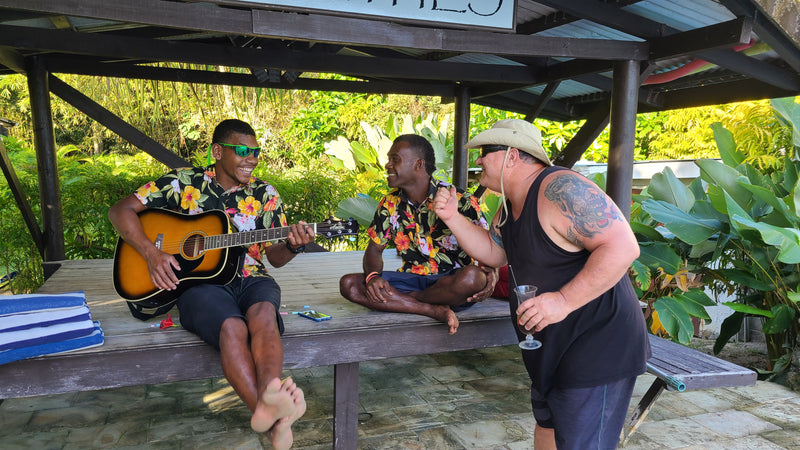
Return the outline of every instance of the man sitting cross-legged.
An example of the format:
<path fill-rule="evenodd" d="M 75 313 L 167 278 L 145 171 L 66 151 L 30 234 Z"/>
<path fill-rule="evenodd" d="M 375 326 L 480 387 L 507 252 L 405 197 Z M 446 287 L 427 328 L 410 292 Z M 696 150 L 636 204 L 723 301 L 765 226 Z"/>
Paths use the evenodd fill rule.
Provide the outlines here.
<path fill-rule="evenodd" d="M 496 278 L 496 270 L 477 265 L 460 247 L 448 228 L 433 212 L 433 199 L 439 187 L 446 185 L 431 178 L 436 165 L 433 148 L 426 138 L 413 134 L 396 137 L 389 152 L 386 166 L 388 186 L 394 189 L 381 199 L 371 225 L 367 231 L 370 241 L 363 258 L 364 273 L 347 274 L 340 279 L 340 293 L 349 300 L 375 310 L 421 314 L 446 323 L 451 335 L 457 331 L 458 321 L 454 311 L 483 300 L 491 294 Z M 474 223 L 487 229 L 488 224 L 480 209 L 477 199 L 459 190 L 459 212 Z M 383 271 L 382 252 L 392 242 L 404 265 L 397 272 Z"/>

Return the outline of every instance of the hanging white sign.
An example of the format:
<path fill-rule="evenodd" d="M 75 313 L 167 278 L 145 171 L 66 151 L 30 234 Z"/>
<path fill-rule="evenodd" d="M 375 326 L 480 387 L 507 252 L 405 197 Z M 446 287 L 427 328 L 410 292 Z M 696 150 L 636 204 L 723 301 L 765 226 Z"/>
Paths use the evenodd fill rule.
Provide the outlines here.
<path fill-rule="evenodd" d="M 323 12 L 328 12 L 396 18 L 417 21 L 434 22 L 470 26 L 510 29 L 514 29 L 515 0 L 509 0 L 277 0 L 240 0 L 235 3 L 255 3 L 272 6 L 287 7 L 294 10 L 303 9 L 314 9 Z"/>

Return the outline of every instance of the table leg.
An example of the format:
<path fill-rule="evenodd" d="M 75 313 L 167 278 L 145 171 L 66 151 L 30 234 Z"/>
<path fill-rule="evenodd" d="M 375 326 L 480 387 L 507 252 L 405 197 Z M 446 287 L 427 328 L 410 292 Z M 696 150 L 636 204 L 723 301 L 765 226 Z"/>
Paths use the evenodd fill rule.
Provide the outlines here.
<path fill-rule="evenodd" d="M 630 437 L 642 423 L 657 399 L 668 385 L 660 378 L 655 378 L 649 389 L 641 399 L 628 422 L 628 427 L 627 434 L 623 428 L 621 443 L 621 447 L 625 445 Z"/>
<path fill-rule="evenodd" d="M 357 446 L 358 430 L 358 421 L 359 367 L 359 362 L 334 365 L 334 440 L 333 449 L 355 450 Z"/>

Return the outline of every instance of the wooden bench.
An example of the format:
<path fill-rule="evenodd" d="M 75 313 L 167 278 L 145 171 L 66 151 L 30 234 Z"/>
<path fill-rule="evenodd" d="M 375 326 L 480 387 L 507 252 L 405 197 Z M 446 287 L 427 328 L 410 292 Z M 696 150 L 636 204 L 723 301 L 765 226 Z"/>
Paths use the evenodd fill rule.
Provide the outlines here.
<path fill-rule="evenodd" d="M 356 448 L 358 428 L 358 362 L 398 357 L 508 345 L 518 342 L 510 325 L 508 302 L 491 298 L 458 314 L 460 322 L 459 333 L 449 336 L 445 325 L 423 316 L 407 314 L 376 312 L 350 302 L 341 297 L 338 290 L 338 280 L 344 273 L 361 272 L 363 252 L 309 253 L 299 256 L 282 268 L 270 270 L 282 289 L 282 312 L 300 311 L 306 305 L 333 316 L 332 321 L 316 322 L 292 314 L 284 315 L 284 368 L 289 369 L 334 365 L 334 448 Z M 93 318 L 101 322 L 106 342 L 99 347 L 67 353 L 18 361 L 0 366 L 0 399 L 94 390 L 144 384 L 152 384 L 223 376 L 217 351 L 181 328 L 158 329 L 159 319 L 142 322 L 131 316 L 125 303 L 112 288 L 111 260 L 78 260 L 64 262 L 40 289 L 41 293 L 85 292 Z M 399 266 L 399 260 L 393 250 L 385 254 L 386 270 L 393 270 Z M 177 308 L 170 312 L 177 324 Z"/>
<path fill-rule="evenodd" d="M 667 389 L 682 392 L 688 390 L 695 390 L 720 387 L 732 387 L 754 385 L 757 378 L 756 372 L 699 351 L 653 335 L 649 335 L 652 352 L 652 356 L 648 361 L 648 372 L 657 376 L 638 404 L 628 421 L 621 440 L 623 446 L 644 420 L 660 395 Z"/>
<path fill-rule="evenodd" d="M 361 272 L 363 251 L 303 254 L 284 267 L 270 270 L 282 288 L 282 311 L 290 313 L 308 306 L 333 316 L 332 321 L 316 322 L 291 314 L 284 315 L 284 368 L 289 369 L 334 365 L 334 448 L 356 449 L 358 429 L 358 371 L 360 362 L 373 360 L 517 344 L 517 339 L 510 323 L 508 302 L 491 298 L 458 314 L 460 326 L 456 335 L 448 336 L 446 326 L 426 317 L 407 314 L 375 312 L 345 300 L 338 293 L 338 280 L 344 273 Z M 222 376 L 218 352 L 181 328 L 158 329 L 159 319 L 143 322 L 132 318 L 124 301 L 114 291 L 111 280 L 112 263 L 108 260 L 63 261 L 62 265 L 38 292 L 45 293 L 84 291 L 94 319 L 100 321 L 105 335 L 105 343 L 99 347 L 67 353 L 18 361 L 0 366 L 0 399 L 103 389 L 145 384 L 154 384 Z M 693 389 L 705 387 L 753 384 L 755 377 L 725 378 L 699 362 L 714 359 L 697 351 L 680 352 L 685 348 L 652 336 L 654 362 L 663 368 L 668 367 Z M 396 268 L 400 262 L 392 250 L 384 254 L 387 271 Z M 729 371 L 746 370 L 735 365 Z M 685 360 L 685 354 L 695 355 L 693 359 Z M 173 309 L 173 318 L 177 318 L 177 309 Z"/>

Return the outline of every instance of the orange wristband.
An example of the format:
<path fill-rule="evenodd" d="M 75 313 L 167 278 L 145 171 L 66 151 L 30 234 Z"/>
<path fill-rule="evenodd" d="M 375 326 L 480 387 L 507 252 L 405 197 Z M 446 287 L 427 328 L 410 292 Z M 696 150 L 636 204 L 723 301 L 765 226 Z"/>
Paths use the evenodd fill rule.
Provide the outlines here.
<path fill-rule="evenodd" d="M 369 284 L 370 281 L 380 275 L 379 272 L 370 272 L 365 278 L 365 284 Z"/>

